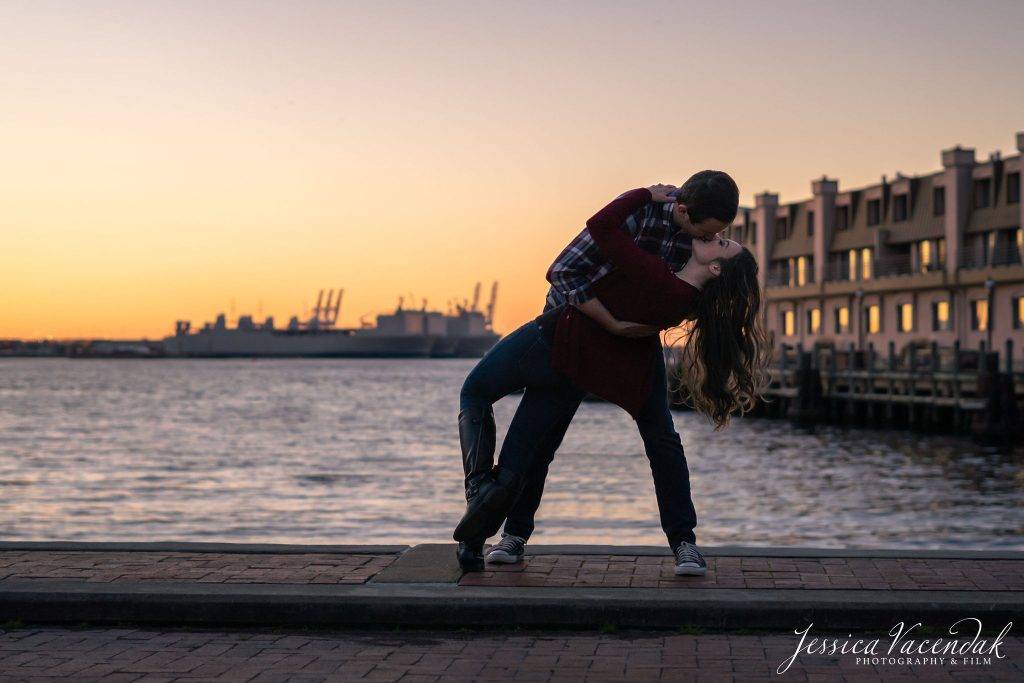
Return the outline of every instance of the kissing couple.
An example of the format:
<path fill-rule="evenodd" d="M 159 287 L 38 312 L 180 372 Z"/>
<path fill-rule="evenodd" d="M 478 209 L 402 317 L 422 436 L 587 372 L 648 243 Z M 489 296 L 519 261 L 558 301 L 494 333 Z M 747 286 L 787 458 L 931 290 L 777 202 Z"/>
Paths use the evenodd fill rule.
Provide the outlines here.
<path fill-rule="evenodd" d="M 734 413 L 750 410 L 764 386 L 770 349 L 763 325 L 757 263 L 749 249 L 718 234 L 732 223 L 738 211 L 738 187 L 723 171 L 705 170 L 694 175 L 681 186 L 659 185 L 627 191 L 596 213 L 551 265 L 546 276 L 551 285 L 542 314 L 503 338 L 475 365 L 462 386 L 458 419 L 467 507 L 452 536 L 458 541 L 457 558 L 464 571 L 482 571 L 484 543 L 504 526 L 501 540 L 488 550 L 487 563 L 514 563 L 523 559 L 551 462 L 583 398 L 589 393 L 623 408 L 634 419 L 650 463 L 662 527 L 675 557 L 675 574 L 703 576 L 707 566 L 693 533 L 697 522 L 682 443 L 674 427 L 668 398 L 669 380 L 660 332 L 680 326 L 680 361 L 674 383 L 683 388 L 689 404 L 720 430 Z M 496 431 L 492 405 L 502 397 L 525 389 L 495 463 Z"/>

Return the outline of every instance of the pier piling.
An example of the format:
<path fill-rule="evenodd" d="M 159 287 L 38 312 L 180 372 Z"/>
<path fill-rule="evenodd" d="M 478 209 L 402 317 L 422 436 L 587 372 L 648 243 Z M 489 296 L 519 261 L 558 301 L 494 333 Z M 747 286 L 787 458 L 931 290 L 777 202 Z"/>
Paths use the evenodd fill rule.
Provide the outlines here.
<path fill-rule="evenodd" d="M 1013 442 L 1022 436 L 1021 405 L 1024 400 L 1024 373 L 1014 371 L 1013 344 L 1009 341 L 1001 354 L 990 350 L 982 343 L 977 351 L 963 351 L 958 343 L 944 349 L 933 341 L 909 344 L 900 352 L 889 342 L 882 359 L 872 344 L 860 349 L 851 344 L 845 351 L 822 343 L 807 351 L 802 345 L 780 345 L 765 402 L 753 414 L 789 418 L 798 424 L 831 423 L 971 434 L 986 441 Z"/>

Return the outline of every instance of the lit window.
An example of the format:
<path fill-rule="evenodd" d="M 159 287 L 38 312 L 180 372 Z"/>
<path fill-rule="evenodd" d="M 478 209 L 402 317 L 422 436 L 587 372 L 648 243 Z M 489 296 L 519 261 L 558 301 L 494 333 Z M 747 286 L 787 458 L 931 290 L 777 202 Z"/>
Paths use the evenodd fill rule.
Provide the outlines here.
<path fill-rule="evenodd" d="M 933 331 L 950 331 L 952 328 L 950 314 L 950 306 L 948 301 L 936 301 L 932 303 L 932 314 L 933 322 L 932 327 Z"/>
<path fill-rule="evenodd" d="M 933 258 L 932 245 L 931 241 L 926 240 L 919 243 L 919 252 L 920 268 L 921 272 L 926 272 L 930 270 L 933 264 L 932 260 Z"/>
<path fill-rule="evenodd" d="M 795 318 L 793 310 L 787 310 L 782 313 L 783 318 L 782 322 L 783 332 L 784 336 L 791 336 L 795 334 Z"/>
<path fill-rule="evenodd" d="M 819 334 L 821 326 L 821 312 L 819 308 L 812 308 L 807 311 L 807 322 L 808 332 L 811 334 Z"/>
<path fill-rule="evenodd" d="M 945 246 L 945 242 L 944 238 L 940 238 L 936 240 L 937 262 L 939 266 L 944 266 L 946 259 Z"/>
<path fill-rule="evenodd" d="M 914 329 L 914 308 L 912 303 L 904 303 L 898 305 L 899 332 L 912 332 Z"/>
<path fill-rule="evenodd" d="M 876 304 L 873 304 L 866 307 L 866 326 L 868 334 L 878 334 L 881 330 L 881 323 L 880 306 Z"/>
<path fill-rule="evenodd" d="M 1012 300 L 1013 312 L 1012 319 L 1013 317 L 1013 329 L 1020 329 L 1024 328 L 1024 296 L 1021 297 L 1016 297 Z"/>
<path fill-rule="evenodd" d="M 804 286 L 807 282 L 807 259 L 803 256 L 797 257 L 796 266 L 796 272 L 797 286 Z"/>
<path fill-rule="evenodd" d="M 865 248 L 861 250 L 861 280 L 869 280 L 872 276 L 872 250 L 869 248 Z"/>
<path fill-rule="evenodd" d="M 972 301 L 971 310 L 971 329 L 974 331 L 986 331 L 988 328 L 988 301 L 984 299 L 981 299 Z"/>
<path fill-rule="evenodd" d="M 998 236 L 997 231 L 989 231 L 985 237 L 985 263 L 989 265 L 994 264 L 997 256 L 997 251 L 996 251 Z"/>
<path fill-rule="evenodd" d="M 853 281 L 857 280 L 858 273 L 857 262 L 858 264 L 857 250 L 850 250 L 848 255 L 849 261 L 848 267 L 849 279 Z"/>
<path fill-rule="evenodd" d="M 838 306 L 835 310 L 835 332 L 838 334 L 849 332 L 849 309 L 845 306 Z"/>

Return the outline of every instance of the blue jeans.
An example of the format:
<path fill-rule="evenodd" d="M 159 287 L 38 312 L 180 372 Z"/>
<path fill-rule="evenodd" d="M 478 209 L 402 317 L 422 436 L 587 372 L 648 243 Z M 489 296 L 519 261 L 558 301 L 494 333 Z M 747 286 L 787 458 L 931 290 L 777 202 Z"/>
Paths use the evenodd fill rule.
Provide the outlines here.
<path fill-rule="evenodd" d="M 504 338 L 484 356 L 466 379 L 460 397 L 460 409 L 485 410 L 502 397 L 524 388 L 525 393 L 512 421 L 501 449 L 499 464 L 527 477 L 527 484 L 508 515 L 504 528 L 506 533 L 528 539 L 534 530 L 536 512 L 540 505 L 548 469 L 584 395 L 564 377 L 551 369 L 551 349 L 536 322 L 530 322 Z M 659 353 L 651 394 L 636 419 L 653 475 L 663 531 L 673 549 L 682 541 L 695 542 L 696 513 L 691 498 L 688 469 L 680 438 L 675 430 L 668 402 L 667 377 L 663 357 Z"/>
<path fill-rule="evenodd" d="M 658 354 L 652 390 L 636 421 L 652 471 L 662 527 L 671 548 L 675 549 L 681 541 L 696 543 L 694 530 L 697 525 L 697 518 L 691 495 L 688 467 L 680 438 L 675 429 L 668 401 L 667 375 L 663 354 Z M 533 456 L 525 487 L 508 515 L 504 528 L 505 533 L 528 539 L 535 528 L 535 514 L 540 505 L 548 469 L 575 413 L 575 408 L 571 413 L 564 411 L 556 415 L 561 422 L 547 431 L 542 442 L 538 443 Z"/>
<path fill-rule="evenodd" d="M 498 463 L 499 467 L 526 477 L 532 469 L 533 460 L 542 447 L 548 448 L 554 434 L 558 434 L 558 443 L 584 396 L 568 379 L 551 368 L 551 348 L 537 322 L 532 320 L 505 337 L 482 358 L 465 379 L 460 396 L 460 411 L 471 411 L 475 414 L 485 414 L 498 399 L 520 390 L 526 389 L 501 447 Z"/>

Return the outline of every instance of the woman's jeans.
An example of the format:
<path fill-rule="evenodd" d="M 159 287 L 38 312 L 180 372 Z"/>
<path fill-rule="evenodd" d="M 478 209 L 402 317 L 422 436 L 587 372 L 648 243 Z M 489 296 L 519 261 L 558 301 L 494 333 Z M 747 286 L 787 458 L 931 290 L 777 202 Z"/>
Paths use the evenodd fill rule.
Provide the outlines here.
<path fill-rule="evenodd" d="M 546 448 L 555 433 L 562 435 L 584 396 L 567 378 L 555 372 L 551 366 L 551 348 L 536 321 L 531 321 L 505 337 L 482 358 L 466 378 L 460 396 L 460 410 L 478 416 L 488 413 L 494 403 L 502 397 L 526 389 L 501 447 L 498 464 L 501 468 L 525 477 L 529 476 L 533 459 L 540 448 Z"/>

